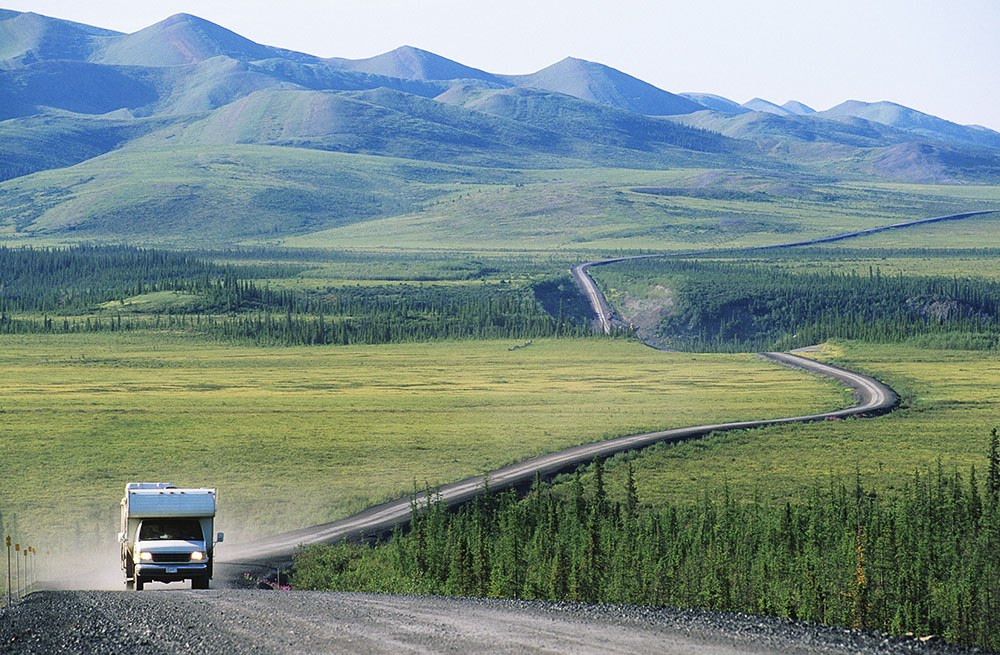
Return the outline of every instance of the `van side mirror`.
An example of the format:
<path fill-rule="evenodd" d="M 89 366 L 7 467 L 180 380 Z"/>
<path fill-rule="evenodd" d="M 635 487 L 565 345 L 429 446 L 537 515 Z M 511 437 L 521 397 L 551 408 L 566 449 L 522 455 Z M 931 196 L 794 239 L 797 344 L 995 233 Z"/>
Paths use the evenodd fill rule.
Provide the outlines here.
<path fill-rule="evenodd" d="M 224 540 L 224 533 L 222 532 L 218 532 L 216 540 L 217 543 L 222 543 Z"/>

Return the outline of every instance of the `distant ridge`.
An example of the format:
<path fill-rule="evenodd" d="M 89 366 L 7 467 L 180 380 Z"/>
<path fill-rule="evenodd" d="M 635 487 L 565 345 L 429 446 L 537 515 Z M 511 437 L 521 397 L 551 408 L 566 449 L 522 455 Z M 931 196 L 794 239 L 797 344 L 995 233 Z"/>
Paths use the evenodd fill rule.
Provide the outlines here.
<path fill-rule="evenodd" d="M 758 97 L 744 105 L 706 92 L 677 95 L 603 64 L 570 57 L 529 75 L 496 75 L 408 45 L 368 59 L 323 58 L 260 44 L 195 15 L 179 14 L 132 34 L 124 34 L 34 14 L 0 10 L 0 237 L 17 240 L 42 235 L 56 239 L 212 239 L 232 243 L 305 234 L 384 216 L 404 224 L 429 208 L 449 216 L 480 182 L 521 188 L 547 176 L 540 171 L 576 170 L 602 177 L 607 169 L 659 171 L 717 179 L 703 172 L 725 170 L 798 179 L 864 180 L 1000 185 L 1000 133 L 977 126 L 964 126 L 894 103 L 849 101 L 821 113 L 793 99 L 780 106 Z M 632 200 L 625 191 L 591 206 L 585 184 L 551 200 L 569 212 L 598 210 L 593 219 L 632 215 Z M 490 191 L 478 200 L 494 208 L 502 196 Z M 546 213 L 529 201 L 520 214 L 533 217 Z M 461 221 L 478 221 L 474 210 Z"/>
<path fill-rule="evenodd" d="M 741 105 L 747 109 L 753 111 L 769 113 L 781 116 L 790 116 L 796 113 L 786 108 L 761 98 L 755 98 Z"/>
<path fill-rule="evenodd" d="M 833 118 L 853 117 L 893 127 L 936 139 L 955 140 L 967 143 L 1000 147 L 1000 134 L 991 130 L 985 130 L 978 126 L 963 126 L 892 102 L 884 101 L 871 103 L 854 100 L 849 100 L 832 108 L 817 114 L 824 117 Z"/>
<path fill-rule="evenodd" d="M 790 100 L 782 105 L 783 108 L 796 115 L 807 115 L 816 113 L 816 110 L 798 101 Z"/>
<path fill-rule="evenodd" d="M 333 65 L 341 69 L 403 79 L 427 81 L 442 80 L 477 79 L 504 85 L 501 79 L 494 75 L 478 69 L 469 67 L 433 53 L 410 46 L 404 46 L 371 58 L 357 60 L 339 59 L 327 60 Z"/>
<path fill-rule="evenodd" d="M 707 109 L 726 114 L 738 115 L 752 111 L 736 102 L 718 95 L 703 93 L 682 93 L 680 95 L 698 104 Z"/>
<path fill-rule="evenodd" d="M 180 13 L 172 16 L 140 31 L 114 39 L 109 39 L 92 59 L 99 63 L 121 65 L 162 67 L 197 63 L 221 55 L 240 60 L 248 61 L 266 59 L 280 55 L 289 56 L 299 60 L 315 60 L 315 57 L 269 47 L 256 43 L 214 23 L 192 15 Z"/>
<path fill-rule="evenodd" d="M 33 13 L 23 13 L 0 9 L 0 61 L 20 58 L 22 63 L 29 64 L 36 61 L 52 59 L 85 60 L 89 58 L 94 50 L 99 37 L 122 36 L 115 32 L 68 21 L 59 20 Z"/>
<path fill-rule="evenodd" d="M 687 98 L 663 90 L 611 67 L 597 63 L 571 57 L 567 57 L 559 62 L 530 75 L 506 76 L 508 80 L 519 86 L 535 88 L 562 93 L 586 100 L 649 116 L 664 116 L 690 113 L 702 109 L 701 105 Z"/>

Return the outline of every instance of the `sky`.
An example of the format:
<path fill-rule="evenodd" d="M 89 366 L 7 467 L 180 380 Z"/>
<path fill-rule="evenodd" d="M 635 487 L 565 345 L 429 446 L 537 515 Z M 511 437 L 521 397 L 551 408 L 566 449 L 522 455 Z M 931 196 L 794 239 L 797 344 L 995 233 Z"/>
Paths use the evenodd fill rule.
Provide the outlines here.
<path fill-rule="evenodd" d="M 821 111 L 849 99 L 872 101 L 889 100 L 963 124 L 980 124 L 1000 131 L 1000 0 L 502 0 L 266 0 L 88 0 L 0 0 L 2 8 L 29 11 L 131 33 L 176 13 L 190 13 L 219 24 L 257 42 L 326 57 L 364 58 L 408 44 L 493 73 L 516 74 L 533 72 L 569 56 L 601 62 L 669 91 L 715 93 L 742 103 L 757 96 L 780 104 L 793 98 Z"/>

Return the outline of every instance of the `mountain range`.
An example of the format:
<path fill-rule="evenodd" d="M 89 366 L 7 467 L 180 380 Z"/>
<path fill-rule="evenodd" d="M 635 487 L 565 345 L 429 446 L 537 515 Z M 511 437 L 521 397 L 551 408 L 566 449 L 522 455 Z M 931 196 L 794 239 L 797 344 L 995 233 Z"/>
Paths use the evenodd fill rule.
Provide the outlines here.
<path fill-rule="evenodd" d="M 994 183 L 1000 180 L 1000 133 L 977 126 L 964 126 L 890 102 L 848 101 L 822 112 L 793 100 L 780 105 L 758 98 L 743 104 L 709 93 L 671 93 L 604 64 L 568 57 L 535 73 L 499 76 L 408 45 L 369 59 L 325 58 L 259 44 L 202 18 L 181 13 L 130 35 L 36 14 L 0 10 L 0 239 L 59 234 L 156 234 L 168 238 L 214 218 L 215 232 L 233 240 L 267 233 L 294 234 L 414 209 L 423 200 L 418 185 L 430 179 L 454 184 L 473 177 L 501 181 L 517 170 L 600 168 L 736 168 L 911 182 Z M 259 171 L 235 184 L 232 169 L 197 164 L 200 158 L 224 151 L 237 169 Z M 280 220 L 219 219 L 218 212 L 253 212 L 258 200 L 274 210 Z M 286 176 L 267 180 L 261 160 L 280 160 Z M 320 161 L 308 152 L 343 154 L 322 159 L 329 172 L 302 171 L 306 163 Z M 144 168 L 154 160 L 178 177 L 148 185 L 159 171 Z M 141 227 L 134 216 L 163 215 L 167 206 L 174 219 Z M 393 178 L 388 184 L 358 172 L 374 168 Z M 337 183 L 335 197 L 329 192 L 329 180 L 339 175 L 358 184 Z M 244 200 L 226 203 L 210 195 L 221 193 Z M 394 201 L 384 190 L 407 187 Z"/>

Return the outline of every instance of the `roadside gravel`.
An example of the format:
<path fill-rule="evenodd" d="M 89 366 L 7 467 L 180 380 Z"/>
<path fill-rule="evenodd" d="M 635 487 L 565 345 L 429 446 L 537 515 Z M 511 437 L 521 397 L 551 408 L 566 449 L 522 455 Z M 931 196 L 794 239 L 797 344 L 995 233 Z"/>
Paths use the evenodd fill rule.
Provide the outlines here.
<path fill-rule="evenodd" d="M 246 590 L 194 591 L 167 589 L 146 592 L 38 592 L 0 614 L 0 652 L 14 655 L 42 653 L 128 653 L 136 655 L 195 653 L 202 655 L 245 653 L 356 653 L 360 655 L 391 653 L 612 653 L 717 654 L 780 653 L 784 654 L 897 653 L 954 654 L 976 652 L 952 647 L 935 640 L 898 639 L 855 631 L 738 614 L 600 605 L 316 592 L 285 592 Z"/>

